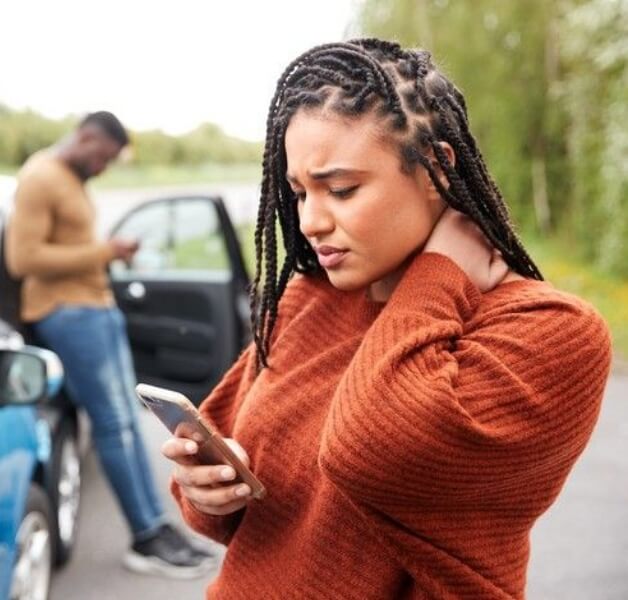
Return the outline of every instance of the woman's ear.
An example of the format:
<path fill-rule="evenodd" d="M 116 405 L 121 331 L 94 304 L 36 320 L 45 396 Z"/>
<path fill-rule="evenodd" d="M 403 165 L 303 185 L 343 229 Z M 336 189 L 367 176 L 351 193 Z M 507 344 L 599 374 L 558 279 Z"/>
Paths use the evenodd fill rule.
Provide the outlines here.
<path fill-rule="evenodd" d="M 449 188 L 449 182 L 446 176 L 432 149 L 426 156 L 437 175 L 439 180 L 443 186 L 447 189 Z M 444 141 L 440 141 L 439 144 L 445 153 L 448 161 L 454 167 L 456 160 L 455 152 L 449 143 Z M 429 196 L 441 196 L 426 170 L 424 170 Z"/>
<path fill-rule="evenodd" d="M 449 143 L 444 141 L 437 142 L 444 151 L 450 164 L 455 167 L 456 159 L 455 153 L 452 147 Z"/>

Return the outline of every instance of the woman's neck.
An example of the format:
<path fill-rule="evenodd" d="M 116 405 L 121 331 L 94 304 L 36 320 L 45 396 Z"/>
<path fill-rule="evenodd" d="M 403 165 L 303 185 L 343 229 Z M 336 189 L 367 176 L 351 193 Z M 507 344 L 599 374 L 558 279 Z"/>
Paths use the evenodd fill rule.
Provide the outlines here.
<path fill-rule="evenodd" d="M 370 284 L 368 291 L 369 298 L 374 302 L 385 303 L 391 296 L 408 267 L 415 258 L 416 254 L 411 254 L 398 268 L 384 276 L 383 278 Z"/>

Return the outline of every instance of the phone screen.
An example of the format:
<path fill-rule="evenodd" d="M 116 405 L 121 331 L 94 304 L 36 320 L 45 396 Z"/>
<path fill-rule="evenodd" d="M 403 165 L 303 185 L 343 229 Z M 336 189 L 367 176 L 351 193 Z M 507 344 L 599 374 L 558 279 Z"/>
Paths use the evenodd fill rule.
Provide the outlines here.
<path fill-rule="evenodd" d="M 142 399 L 145 403 L 150 404 L 149 408 L 155 412 L 167 428 L 174 434 L 182 420 L 189 422 L 191 416 L 178 405 L 170 402 L 165 402 L 157 398 L 150 396 L 142 395 Z"/>
<path fill-rule="evenodd" d="M 209 464 L 218 464 L 224 461 L 224 457 L 217 453 L 214 447 L 207 443 L 213 437 L 211 432 L 200 421 L 195 409 L 191 407 L 187 409 L 178 404 L 160 399 L 143 393 L 140 397 L 147 406 L 171 432 L 175 435 L 195 440 L 199 445 L 199 450 L 197 457 L 200 461 Z"/>

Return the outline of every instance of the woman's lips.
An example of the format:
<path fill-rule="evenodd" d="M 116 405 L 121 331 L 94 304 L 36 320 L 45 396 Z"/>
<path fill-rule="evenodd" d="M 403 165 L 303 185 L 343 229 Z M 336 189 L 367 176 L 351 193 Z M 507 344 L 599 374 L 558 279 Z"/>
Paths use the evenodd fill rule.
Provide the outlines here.
<path fill-rule="evenodd" d="M 348 253 L 348 251 L 327 247 L 318 247 L 316 251 L 319 263 L 324 268 L 332 268 L 340 264 L 340 263 Z"/>

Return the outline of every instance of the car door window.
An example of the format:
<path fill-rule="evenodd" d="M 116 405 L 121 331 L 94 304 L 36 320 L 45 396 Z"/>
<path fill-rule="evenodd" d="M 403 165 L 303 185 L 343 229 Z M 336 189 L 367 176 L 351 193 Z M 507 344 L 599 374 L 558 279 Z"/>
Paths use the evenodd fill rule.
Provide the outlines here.
<path fill-rule="evenodd" d="M 113 276 L 122 276 L 133 273 L 147 273 L 168 270 L 172 263 L 172 240 L 171 217 L 172 207 L 170 203 L 165 201 L 152 203 L 133 211 L 114 232 L 114 237 L 126 240 L 137 240 L 140 246 L 130 265 L 126 265 L 123 261 L 117 260 L 112 263 L 111 272 Z"/>
<path fill-rule="evenodd" d="M 173 244 L 173 267 L 178 270 L 199 270 L 226 271 L 230 268 L 228 255 L 223 234 L 215 207 L 211 202 L 203 199 L 187 199 L 174 201 L 173 222 L 174 227 Z"/>
<path fill-rule="evenodd" d="M 111 268 L 112 277 L 117 279 L 138 278 L 144 276 L 186 278 L 195 278 L 209 273 L 227 275 L 230 271 L 230 261 L 218 214 L 213 203 L 207 198 L 182 198 L 150 203 L 132 212 L 113 233 L 115 237 L 139 241 L 140 247 L 129 265 L 121 261 L 114 261 Z"/>

